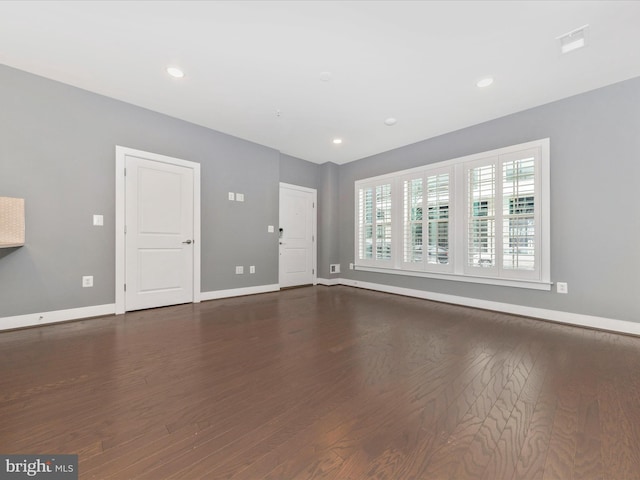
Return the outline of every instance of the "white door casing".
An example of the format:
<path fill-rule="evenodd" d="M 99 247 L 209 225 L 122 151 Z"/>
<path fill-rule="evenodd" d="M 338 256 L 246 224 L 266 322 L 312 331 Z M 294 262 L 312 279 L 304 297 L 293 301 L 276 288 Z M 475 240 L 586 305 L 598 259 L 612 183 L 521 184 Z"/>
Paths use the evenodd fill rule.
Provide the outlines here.
<path fill-rule="evenodd" d="M 164 156 L 116 146 L 116 313 L 145 308 L 200 301 L 200 195 L 199 164 Z"/>
<path fill-rule="evenodd" d="M 280 188 L 279 220 L 280 224 L 279 253 L 279 283 L 281 288 L 309 284 L 316 284 L 317 280 L 316 265 L 317 254 L 316 247 L 316 231 L 317 225 L 316 208 L 317 194 L 316 190 L 298 186 L 281 183 Z"/>

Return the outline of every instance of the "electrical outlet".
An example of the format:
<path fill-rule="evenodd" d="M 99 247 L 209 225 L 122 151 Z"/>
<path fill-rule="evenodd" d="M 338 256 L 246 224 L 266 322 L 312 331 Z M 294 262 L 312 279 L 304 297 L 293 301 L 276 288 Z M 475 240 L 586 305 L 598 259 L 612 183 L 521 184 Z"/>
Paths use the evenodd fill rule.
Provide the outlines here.
<path fill-rule="evenodd" d="M 85 288 L 89 287 L 93 287 L 93 276 L 83 276 L 82 279 L 82 287 Z"/>
<path fill-rule="evenodd" d="M 242 274 L 244 273 L 244 269 L 243 266 L 236 266 L 235 269 L 235 273 L 238 274 Z"/>
<path fill-rule="evenodd" d="M 253 266 L 250 266 L 250 268 L 249 273 L 251 274 L 255 274 L 255 266 L 251 265 Z"/>
<path fill-rule="evenodd" d="M 349 264 L 349 269 L 352 270 L 354 269 L 354 264 L 352 263 Z"/>
<path fill-rule="evenodd" d="M 556 286 L 557 288 L 557 293 L 563 294 L 567 294 L 568 292 L 568 284 L 565 282 L 557 282 Z"/>

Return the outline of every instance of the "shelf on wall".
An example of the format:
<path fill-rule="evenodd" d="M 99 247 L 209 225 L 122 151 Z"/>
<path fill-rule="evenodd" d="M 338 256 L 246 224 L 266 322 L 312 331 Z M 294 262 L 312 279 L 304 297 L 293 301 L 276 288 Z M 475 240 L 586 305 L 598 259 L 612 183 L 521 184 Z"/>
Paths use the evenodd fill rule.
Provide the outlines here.
<path fill-rule="evenodd" d="M 4 197 L 0 197 L 0 248 L 4 248 L 19 247 L 25 245 L 25 218 L 24 199 L 20 198 Z"/>

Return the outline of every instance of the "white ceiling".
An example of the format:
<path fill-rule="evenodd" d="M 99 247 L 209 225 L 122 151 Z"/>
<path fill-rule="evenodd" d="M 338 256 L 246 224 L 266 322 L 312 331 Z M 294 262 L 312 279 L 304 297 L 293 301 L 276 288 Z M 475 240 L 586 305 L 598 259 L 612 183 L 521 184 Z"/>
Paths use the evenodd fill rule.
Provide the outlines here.
<path fill-rule="evenodd" d="M 70 1 L 0 1 L 0 63 L 47 77 L 278 149 L 284 153 L 318 163 L 330 161 L 340 164 L 640 75 L 640 27 L 640 1 L 597 1 L 190 1 Z M 561 56 L 557 36 L 589 23 L 587 48 Z M 184 79 L 169 78 L 164 69 L 170 64 L 179 66 L 187 73 Z M 475 81 L 488 74 L 496 78 L 493 86 L 478 90 Z M 387 116 L 399 119 L 395 127 L 384 126 Z M 331 72 L 330 81 L 321 81 L 320 72 Z M 340 146 L 330 142 L 335 136 L 344 139 Z"/>

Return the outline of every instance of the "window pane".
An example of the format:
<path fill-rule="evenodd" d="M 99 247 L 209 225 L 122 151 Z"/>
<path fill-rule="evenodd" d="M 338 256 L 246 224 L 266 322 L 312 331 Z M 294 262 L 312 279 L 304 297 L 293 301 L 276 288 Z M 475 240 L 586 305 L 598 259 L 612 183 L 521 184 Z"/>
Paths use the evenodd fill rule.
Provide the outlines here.
<path fill-rule="evenodd" d="M 534 211 L 534 204 L 535 182 L 534 170 L 535 166 L 533 157 L 520 160 L 508 161 L 503 163 L 503 215 L 525 214 L 523 213 L 532 214 Z"/>
<path fill-rule="evenodd" d="M 469 215 L 467 265 L 481 267 L 492 267 L 496 265 L 495 250 L 495 187 L 495 166 L 494 164 L 469 169 L 469 199 L 468 214 Z"/>
<path fill-rule="evenodd" d="M 381 221 L 386 222 L 391 221 L 391 187 L 388 183 L 387 185 L 376 186 L 376 218 L 379 223 Z"/>
<path fill-rule="evenodd" d="M 428 222 L 428 251 L 427 262 L 430 264 L 449 264 L 449 240 L 448 236 L 449 226 L 449 174 L 440 174 L 427 177 L 427 194 Z"/>
<path fill-rule="evenodd" d="M 535 181 L 535 159 L 532 157 L 503 163 L 503 230 L 502 234 L 503 254 L 503 269 L 531 270 L 535 269 Z"/>
<path fill-rule="evenodd" d="M 404 261 L 415 262 L 421 262 L 422 260 L 423 236 L 422 231 L 424 226 L 420 223 L 411 223 L 411 235 L 412 243 L 410 246 L 410 259 Z"/>
<path fill-rule="evenodd" d="M 358 247 L 359 259 L 373 259 L 373 188 L 367 188 L 365 189 L 359 189 L 359 232 Z"/>
<path fill-rule="evenodd" d="M 422 178 L 415 178 L 417 179 L 405 180 L 403 184 L 404 200 L 404 251 L 403 258 L 404 262 L 413 263 L 418 263 L 422 262 L 422 250 L 423 246 L 422 231 L 423 208 L 422 204 L 423 196 L 423 183 Z"/>
<path fill-rule="evenodd" d="M 490 267 L 495 265 L 495 219 L 489 220 L 473 220 L 470 222 L 469 235 L 469 249 L 468 255 L 469 266 Z"/>
<path fill-rule="evenodd" d="M 526 217 L 522 217 L 510 218 L 504 222 L 503 241 L 503 267 L 507 269 L 532 270 L 535 268 L 535 232 L 534 217 Z"/>
<path fill-rule="evenodd" d="M 376 186 L 376 259 L 387 260 L 391 260 L 391 225 L 392 217 L 391 184 Z"/>
<path fill-rule="evenodd" d="M 448 226 L 448 222 L 444 221 L 442 222 L 429 222 L 428 259 L 428 263 L 433 264 L 449 264 Z"/>
<path fill-rule="evenodd" d="M 364 224 L 371 224 L 373 217 L 373 194 L 372 189 L 365 189 L 364 192 Z"/>
<path fill-rule="evenodd" d="M 363 241 L 364 252 L 361 258 L 369 259 L 373 258 L 373 225 L 366 225 L 364 228 L 364 243 Z"/>

